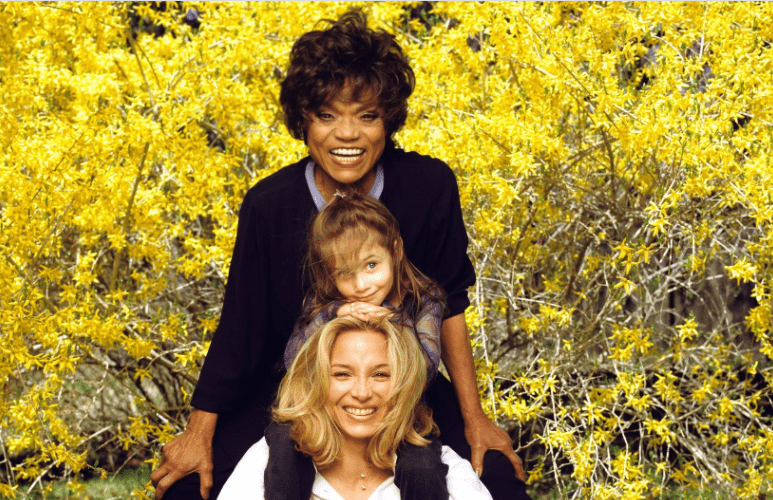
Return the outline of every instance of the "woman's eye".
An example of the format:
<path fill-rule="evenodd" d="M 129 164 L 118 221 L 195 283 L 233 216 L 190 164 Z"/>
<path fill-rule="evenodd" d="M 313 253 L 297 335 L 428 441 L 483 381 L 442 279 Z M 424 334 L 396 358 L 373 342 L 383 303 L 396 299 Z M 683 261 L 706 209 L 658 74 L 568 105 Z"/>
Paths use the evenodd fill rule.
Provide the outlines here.
<path fill-rule="evenodd" d="M 375 113 L 367 113 L 361 116 L 364 121 L 373 121 L 378 119 L 379 115 Z"/>
<path fill-rule="evenodd" d="M 345 378 L 349 376 L 349 373 L 347 372 L 334 372 L 333 375 L 336 378 Z"/>
<path fill-rule="evenodd" d="M 366 263 L 366 265 L 367 269 L 372 270 L 376 268 L 377 267 L 377 263 L 373 261 Z"/>
<path fill-rule="evenodd" d="M 376 378 L 390 378 L 391 375 L 387 372 L 377 372 L 375 375 Z"/>
<path fill-rule="evenodd" d="M 324 121 L 327 121 L 333 118 L 333 114 L 326 112 L 321 112 L 321 111 L 316 113 L 317 118 Z"/>

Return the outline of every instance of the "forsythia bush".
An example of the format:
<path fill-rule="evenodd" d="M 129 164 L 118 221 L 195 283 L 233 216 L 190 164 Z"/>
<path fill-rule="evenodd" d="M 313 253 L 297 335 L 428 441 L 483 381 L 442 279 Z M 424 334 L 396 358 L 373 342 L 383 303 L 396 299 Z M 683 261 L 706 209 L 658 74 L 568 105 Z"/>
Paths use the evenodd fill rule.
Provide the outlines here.
<path fill-rule="evenodd" d="M 578 498 L 732 497 L 753 498 L 773 490 L 772 316 L 773 191 L 773 7 L 766 3 L 484 3 L 363 3 L 373 25 L 397 34 L 418 76 L 408 124 L 396 137 L 401 146 L 446 160 L 457 173 L 478 277 L 467 319 L 478 351 L 481 395 L 488 413 L 512 432 L 529 469 L 531 492 Z M 188 399 L 217 321 L 242 196 L 261 178 L 306 153 L 283 127 L 277 97 L 291 42 L 322 18 L 335 18 L 357 4 L 305 3 L 3 3 L 0 11 L 0 498 L 45 491 L 48 478 L 66 478 L 76 493 L 81 478 L 145 458 L 184 427 Z"/>

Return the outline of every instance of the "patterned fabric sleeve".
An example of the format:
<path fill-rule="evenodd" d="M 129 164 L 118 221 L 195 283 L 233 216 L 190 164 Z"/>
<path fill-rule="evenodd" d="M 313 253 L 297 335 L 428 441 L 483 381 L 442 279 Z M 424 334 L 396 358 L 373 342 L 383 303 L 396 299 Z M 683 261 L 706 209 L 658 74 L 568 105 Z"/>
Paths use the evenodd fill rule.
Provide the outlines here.
<path fill-rule="evenodd" d="M 295 328 L 289 339 L 284 352 L 284 361 L 285 367 L 288 371 L 303 344 L 316 332 L 322 328 L 326 324 L 336 318 L 341 303 L 336 301 L 329 304 L 314 316 L 310 320 L 305 326 L 301 326 L 300 322 L 296 322 Z M 308 301 L 304 306 L 304 310 L 300 317 L 303 318 L 307 317 L 309 312 L 309 303 L 312 301 Z"/>
<path fill-rule="evenodd" d="M 427 385 L 433 380 L 438 371 L 441 357 L 440 336 L 444 307 L 442 303 L 424 296 L 421 301 L 415 325 L 409 312 L 400 307 L 392 320 L 405 328 L 406 334 L 417 335 L 428 362 L 428 370 Z M 297 355 L 301 347 L 312 335 L 326 324 L 337 317 L 337 312 L 343 303 L 337 301 L 329 304 L 318 313 L 303 327 L 300 323 L 296 323 L 294 330 L 288 341 L 284 355 L 284 362 L 287 370 Z M 301 318 L 308 316 L 308 306 L 306 306 Z M 386 301 L 383 306 L 392 309 L 396 309 Z"/>
<path fill-rule="evenodd" d="M 437 374 L 439 367 L 441 355 L 441 349 L 440 336 L 444 307 L 442 303 L 425 296 L 421 299 L 420 308 L 416 317 L 415 331 L 427 358 L 428 364 L 428 372 L 427 385 L 431 382 Z M 407 314 L 403 314 L 401 320 L 403 324 L 411 329 L 415 329 L 413 322 Z"/>

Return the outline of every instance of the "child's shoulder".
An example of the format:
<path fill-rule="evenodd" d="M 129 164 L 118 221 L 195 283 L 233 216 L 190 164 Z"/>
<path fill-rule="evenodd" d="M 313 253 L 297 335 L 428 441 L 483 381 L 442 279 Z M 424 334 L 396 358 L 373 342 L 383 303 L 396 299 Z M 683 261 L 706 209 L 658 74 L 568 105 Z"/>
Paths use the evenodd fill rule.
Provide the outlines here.
<path fill-rule="evenodd" d="M 428 311 L 442 310 L 444 307 L 444 300 L 442 296 L 442 292 L 437 286 L 433 286 L 420 295 L 419 301 L 411 292 L 407 293 L 400 304 L 398 309 L 415 314 L 423 310 Z"/>

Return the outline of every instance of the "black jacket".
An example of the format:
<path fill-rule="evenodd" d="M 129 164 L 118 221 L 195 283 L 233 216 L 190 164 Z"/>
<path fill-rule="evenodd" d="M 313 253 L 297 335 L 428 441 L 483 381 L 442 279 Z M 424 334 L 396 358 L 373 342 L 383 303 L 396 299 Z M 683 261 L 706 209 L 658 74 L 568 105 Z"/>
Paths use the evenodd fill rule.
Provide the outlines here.
<path fill-rule="evenodd" d="M 240 211 L 237 234 L 221 316 L 192 399 L 193 407 L 222 415 L 241 411 L 246 405 L 269 408 L 283 373 L 282 359 L 285 347 L 301 308 L 305 288 L 302 277 L 302 264 L 307 226 L 316 210 L 304 177 L 308 157 L 299 162 L 288 166 L 261 181 L 247 192 Z M 469 304 L 467 290 L 475 281 L 474 269 L 466 253 L 468 241 L 463 221 L 456 181 L 452 170 L 441 160 L 388 147 L 383 154 L 385 180 L 381 200 L 398 220 L 407 256 L 423 272 L 441 284 L 448 296 L 448 317 L 463 312 Z"/>

